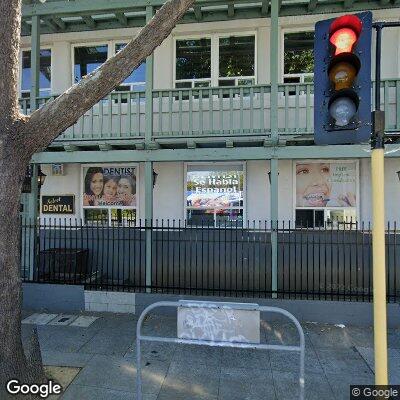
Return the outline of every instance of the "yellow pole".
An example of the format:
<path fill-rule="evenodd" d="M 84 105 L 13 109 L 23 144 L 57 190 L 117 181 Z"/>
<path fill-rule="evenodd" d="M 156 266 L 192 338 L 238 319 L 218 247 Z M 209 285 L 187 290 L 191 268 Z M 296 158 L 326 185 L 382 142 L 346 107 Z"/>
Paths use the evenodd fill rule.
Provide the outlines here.
<path fill-rule="evenodd" d="M 373 259 L 373 298 L 374 320 L 374 344 L 375 366 L 375 385 L 388 385 L 387 344 L 387 329 L 386 306 L 386 282 L 385 259 L 385 230 L 384 199 L 384 148 L 372 149 L 371 160 L 373 220 L 372 231 Z"/>

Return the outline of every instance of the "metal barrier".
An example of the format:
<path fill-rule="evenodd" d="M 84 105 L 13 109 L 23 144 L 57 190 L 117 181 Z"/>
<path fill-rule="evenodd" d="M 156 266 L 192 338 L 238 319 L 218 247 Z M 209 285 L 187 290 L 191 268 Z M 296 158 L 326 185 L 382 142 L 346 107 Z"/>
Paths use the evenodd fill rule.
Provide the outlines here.
<path fill-rule="evenodd" d="M 293 351 L 300 353 L 299 383 L 300 390 L 299 393 L 299 399 L 304 400 L 305 383 L 304 372 L 305 350 L 305 341 L 303 329 L 298 321 L 292 314 L 285 310 L 277 307 L 261 306 L 257 304 L 198 301 L 160 301 L 152 304 L 143 310 L 139 318 L 137 324 L 137 375 L 136 400 L 142 400 L 142 383 L 141 350 L 140 345 L 142 341 L 164 342 L 169 343 L 201 345 L 220 347 L 231 347 L 236 348 Z M 221 313 L 231 325 L 239 319 L 231 317 L 234 311 L 242 311 L 246 312 L 250 311 L 259 312 L 269 312 L 283 315 L 290 319 L 294 324 L 298 331 L 300 339 L 300 346 L 273 345 L 257 343 L 252 339 L 247 339 L 243 336 L 237 335 L 237 330 L 234 328 L 234 335 L 229 336 L 229 333 L 223 323 L 221 325 Z M 141 334 L 141 328 L 144 319 L 149 312 L 158 307 L 176 307 L 178 311 L 178 333 L 176 338 L 170 337 L 148 336 Z M 193 338 L 199 336 L 199 332 L 193 335 L 184 330 L 185 324 L 180 321 L 179 312 L 184 308 L 192 311 L 197 309 L 206 314 L 208 310 L 214 310 L 214 317 L 216 310 L 220 310 L 218 320 L 217 329 L 215 324 L 216 320 L 208 313 L 208 316 L 201 321 L 203 325 L 200 333 L 202 337 L 198 339 Z M 190 323 L 191 327 L 199 328 L 200 325 L 191 323 L 196 319 L 191 314 Z"/>

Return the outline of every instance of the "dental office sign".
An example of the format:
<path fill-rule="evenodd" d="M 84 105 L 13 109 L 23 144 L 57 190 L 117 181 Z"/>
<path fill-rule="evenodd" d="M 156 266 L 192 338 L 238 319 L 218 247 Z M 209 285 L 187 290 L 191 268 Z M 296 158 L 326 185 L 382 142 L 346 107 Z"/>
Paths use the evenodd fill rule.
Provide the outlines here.
<path fill-rule="evenodd" d="M 187 176 L 187 206 L 195 208 L 216 208 L 237 207 L 242 205 L 243 201 L 243 171 L 188 171 Z"/>
<path fill-rule="evenodd" d="M 354 162 L 342 162 L 298 161 L 295 166 L 296 190 L 296 207 L 324 208 L 325 207 L 356 207 L 357 179 L 357 164 Z"/>

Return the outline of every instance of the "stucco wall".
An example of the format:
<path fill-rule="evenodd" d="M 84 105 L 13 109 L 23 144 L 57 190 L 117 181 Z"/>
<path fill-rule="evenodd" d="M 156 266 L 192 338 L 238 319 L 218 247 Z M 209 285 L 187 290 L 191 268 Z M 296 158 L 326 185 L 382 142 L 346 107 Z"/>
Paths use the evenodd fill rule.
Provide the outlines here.
<path fill-rule="evenodd" d="M 207 23 L 186 24 L 178 25 L 169 36 L 155 52 L 154 72 L 154 89 L 173 88 L 174 49 L 174 38 L 178 36 L 188 36 L 196 34 L 229 33 L 236 34 L 242 32 L 256 32 L 257 38 L 257 67 L 258 83 L 265 83 L 269 81 L 269 42 L 270 38 L 269 19 L 261 18 L 260 19 L 236 20 Z M 69 87 L 72 81 L 72 44 L 91 44 L 114 40 L 128 40 L 138 33 L 138 28 L 127 28 L 99 31 L 41 35 L 41 47 L 51 46 L 52 52 L 52 90 L 56 95 Z M 382 44 L 383 48 L 382 73 L 382 78 L 394 78 L 399 76 L 399 45 L 400 29 L 392 28 L 384 31 Z M 282 74 L 283 56 L 282 52 L 284 31 L 293 31 L 312 30 L 316 21 L 327 17 L 323 15 L 313 15 L 315 16 L 289 17 L 280 18 L 280 50 L 278 54 L 280 69 L 279 73 Z M 400 9 L 374 11 L 374 20 L 397 20 L 400 16 Z M 21 47 L 28 49 L 30 45 L 30 37 L 22 37 Z M 385 58 L 385 54 L 390 56 Z"/>
<path fill-rule="evenodd" d="M 184 218 L 184 192 L 185 188 L 184 163 L 180 162 L 154 163 L 154 170 L 158 174 L 156 184 L 154 188 L 154 219 L 162 219 L 179 220 Z M 269 160 L 263 161 L 246 161 L 246 219 L 258 221 L 270 220 L 270 186 L 268 178 L 269 166 Z M 81 218 L 81 164 L 65 164 L 65 176 L 51 176 L 49 166 L 41 166 L 47 177 L 41 191 L 41 195 L 68 194 L 74 194 L 76 213 L 72 218 Z M 279 221 L 286 221 L 293 220 L 294 216 L 293 205 L 293 160 L 278 160 L 279 174 L 278 181 Z M 400 169 L 400 159 L 393 158 L 385 160 L 385 193 L 386 219 L 392 221 L 400 221 L 400 209 L 399 205 L 400 193 L 400 183 L 396 172 Z M 358 212 L 359 221 L 371 221 L 372 216 L 370 179 L 371 179 L 369 159 L 360 159 L 359 164 L 359 186 L 360 206 Z M 138 182 L 139 200 L 138 218 L 144 218 L 144 163 L 139 163 L 139 178 Z M 60 215 L 51 215 L 51 218 L 60 217 Z"/>

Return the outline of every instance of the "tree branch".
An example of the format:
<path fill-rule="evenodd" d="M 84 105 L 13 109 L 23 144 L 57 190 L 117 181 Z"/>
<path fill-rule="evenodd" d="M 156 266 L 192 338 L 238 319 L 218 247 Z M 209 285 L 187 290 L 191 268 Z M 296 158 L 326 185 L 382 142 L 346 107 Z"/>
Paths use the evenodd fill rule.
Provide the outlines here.
<path fill-rule="evenodd" d="M 30 117 L 21 133 L 24 135 L 22 139 L 25 149 L 33 154 L 44 149 L 58 136 L 66 129 L 77 121 L 79 117 L 102 99 L 131 74 L 133 70 L 139 66 L 142 61 L 154 51 L 171 32 L 179 20 L 195 0 L 168 0 L 163 6 L 133 40 L 122 50 L 113 57 L 109 59 L 101 66 L 65 92 L 53 101 L 48 103 L 40 109 L 34 112 Z"/>
<path fill-rule="evenodd" d="M 20 38 L 21 10 L 21 0 L 0 0 L 0 92 L 0 129 L 2 125 L 1 120 L 5 121 L 7 125 L 12 121 L 17 119 L 19 114 L 17 89 L 18 85 L 18 74 Z"/>

